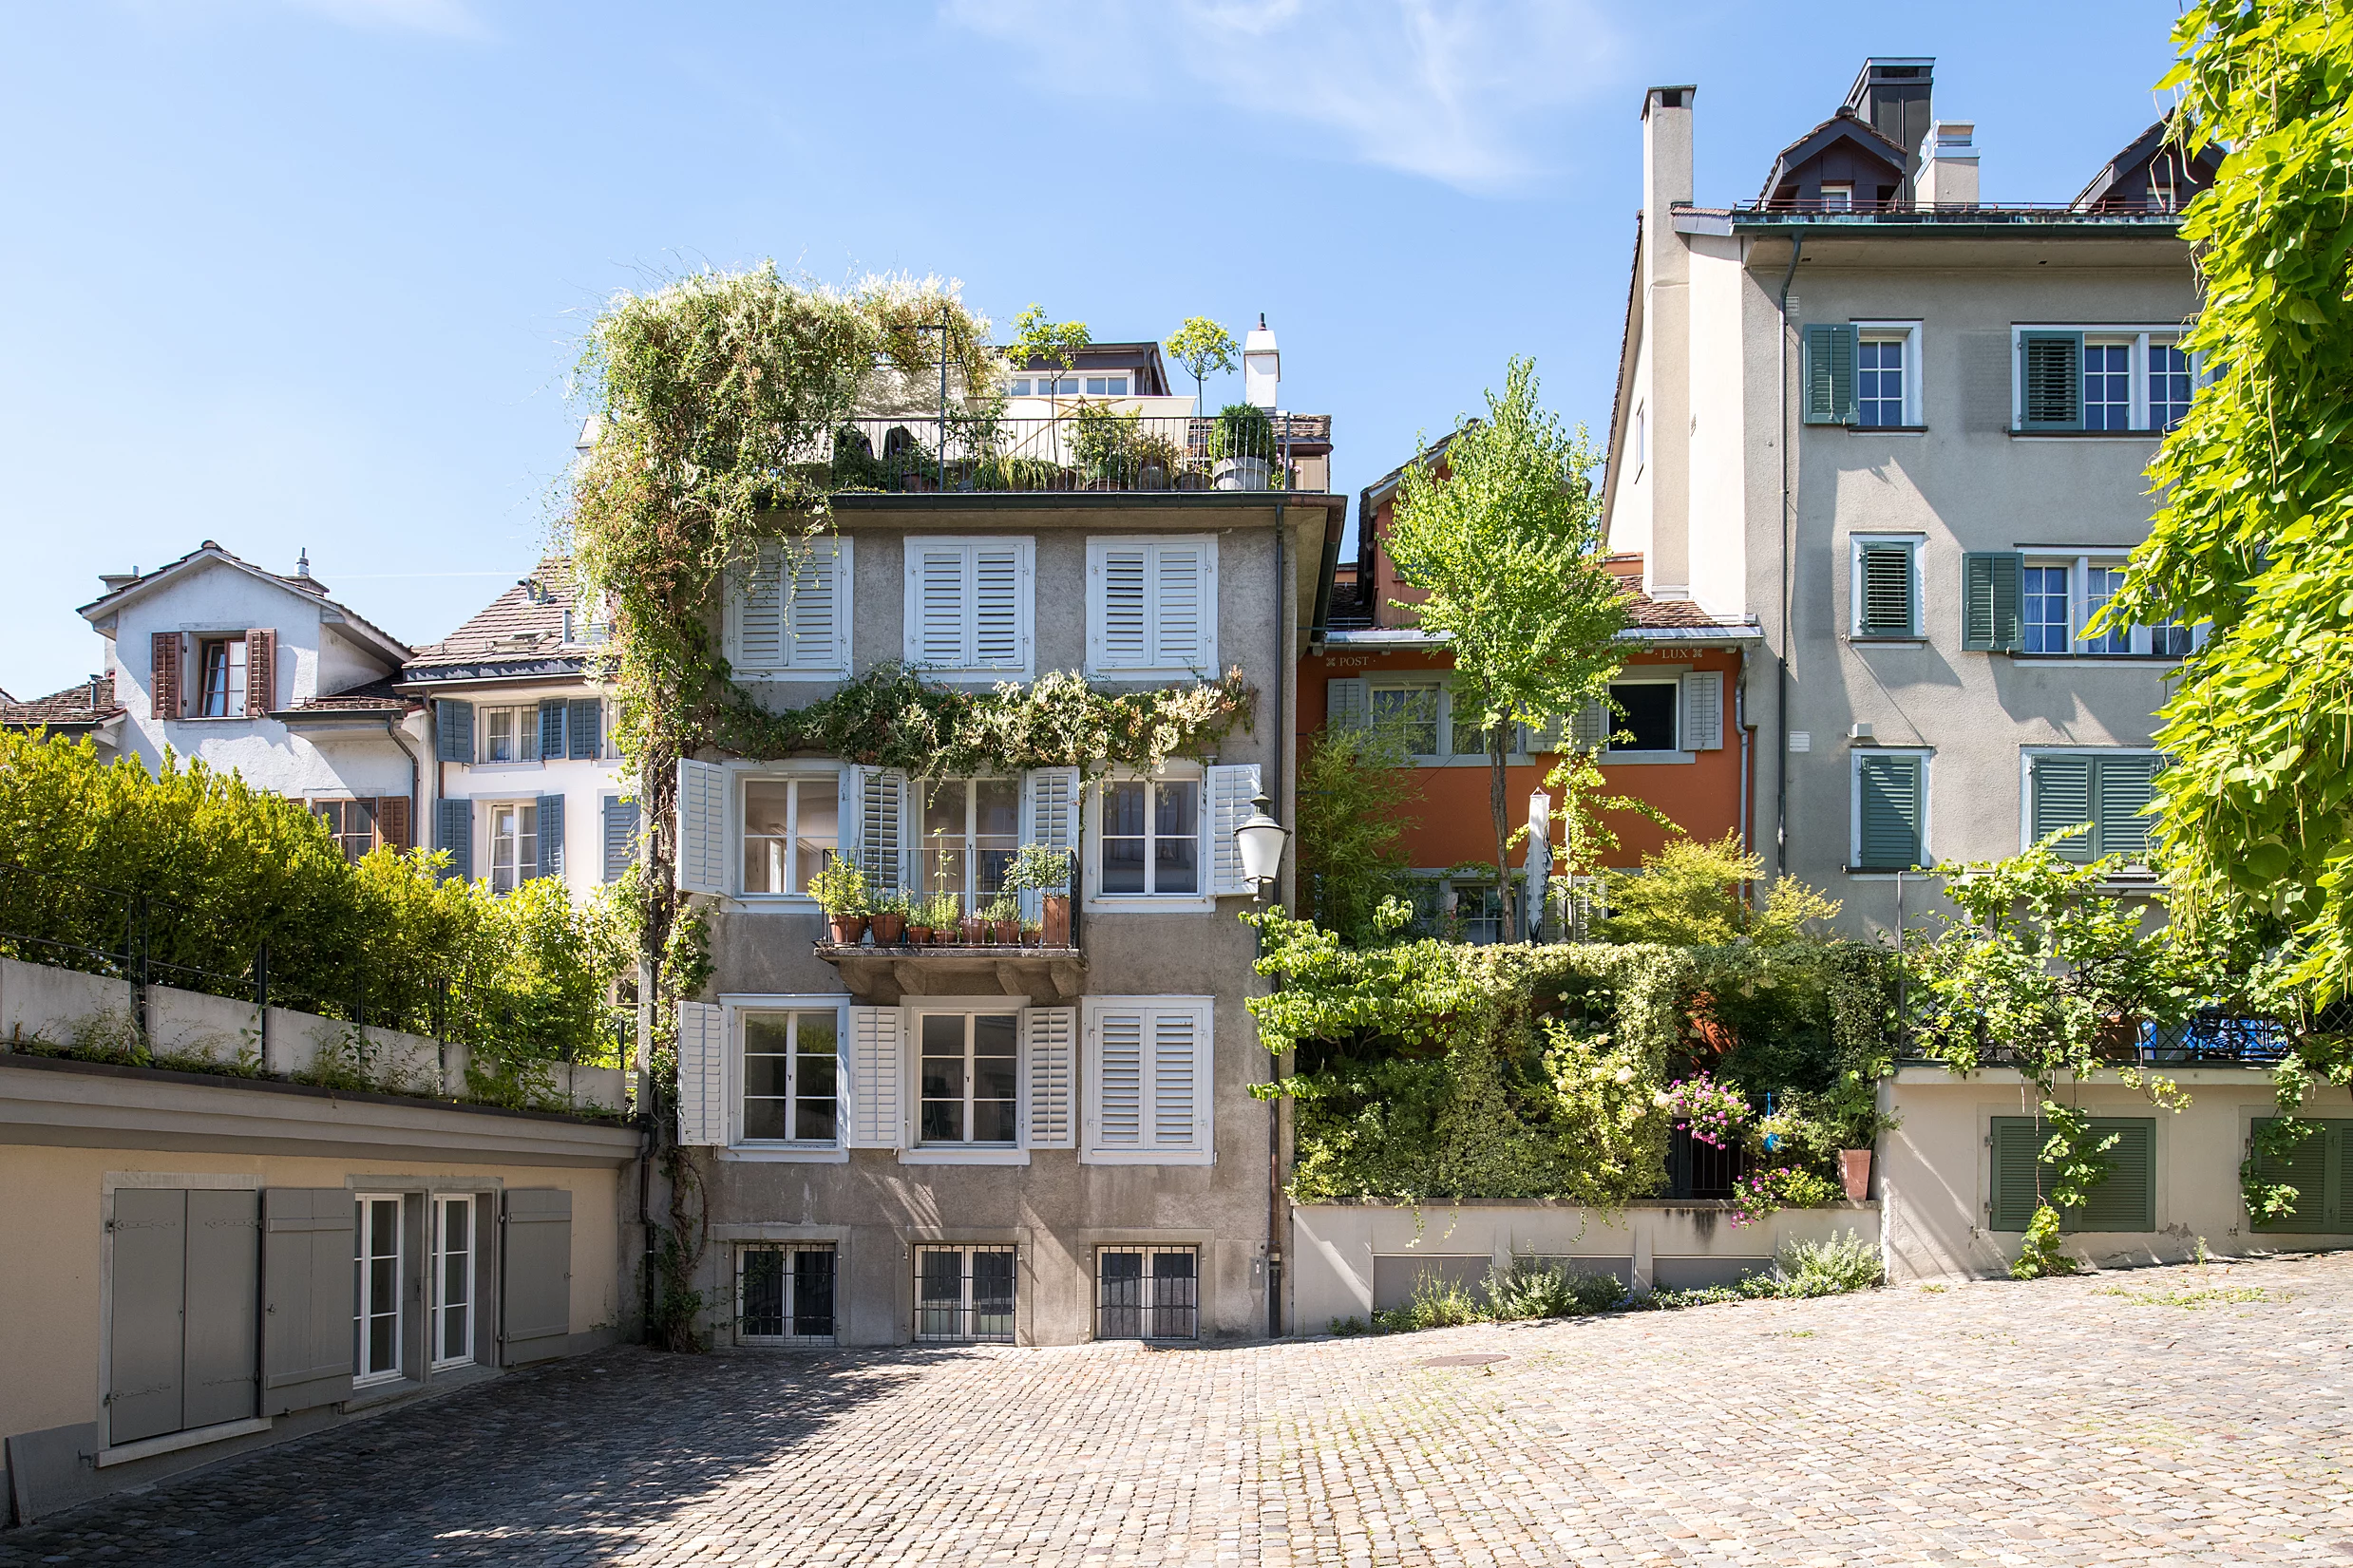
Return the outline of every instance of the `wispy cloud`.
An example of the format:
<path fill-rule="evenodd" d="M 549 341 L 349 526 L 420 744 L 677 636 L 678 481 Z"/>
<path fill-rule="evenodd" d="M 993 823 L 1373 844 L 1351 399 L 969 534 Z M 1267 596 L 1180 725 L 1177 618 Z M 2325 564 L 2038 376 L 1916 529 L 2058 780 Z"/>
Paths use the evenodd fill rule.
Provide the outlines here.
<path fill-rule="evenodd" d="M 286 0 L 292 6 L 355 28 L 383 32 L 420 32 L 449 37 L 477 38 L 486 36 L 489 29 L 465 0 Z"/>
<path fill-rule="evenodd" d="M 1602 84 L 1619 47 L 1591 0 L 944 0 L 942 12 L 951 23 L 1015 45 L 1054 91 L 1131 94 L 1141 87 L 1176 105 L 1205 93 L 1224 107 L 1318 127 L 1355 159 L 1479 192 L 1522 188 L 1552 166 L 1542 138 L 1554 114 Z"/>

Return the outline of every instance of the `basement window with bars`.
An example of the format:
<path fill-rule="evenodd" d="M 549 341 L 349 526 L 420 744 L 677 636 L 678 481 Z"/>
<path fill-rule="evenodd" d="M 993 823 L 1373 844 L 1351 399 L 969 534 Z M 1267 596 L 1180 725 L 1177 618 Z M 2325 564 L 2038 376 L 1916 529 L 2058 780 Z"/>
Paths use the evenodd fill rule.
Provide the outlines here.
<path fill-rule="evenodd" d="M 1924 541 L 1917 536 L 1852 536 L 1851 540 L 1852 621 L 1851 635 L 1856 638 L 1917 639 L 1922 635 L 1919 613 L 1919 552 Z"/>
<path fill-rule="evenodd" d="M 1012 1245 L 922 1245 L 915 1248 L 915 1339 L 920 1343 L 970 1342 L 1012 1343 L 1015 1340 L 1016 1251 Z"/>
<path fill-rule="evenodd" d="M 828 1345 L 836 1342 L 837 1250 L 831 1243 L 818 1244 L 749 1244 L 738 1247 L 736 1277 L 738 1312 L 735 1335 L 740 1344 Z"/>
<path fill-rule="evenodd" d="M 1097 1335 L 1099 1339 L 1194 1340 L 1198 1332 L 1198 1254 L 1193 1247 L 1104 1247 L 1098 1250 L 1098 1304 Z"/>

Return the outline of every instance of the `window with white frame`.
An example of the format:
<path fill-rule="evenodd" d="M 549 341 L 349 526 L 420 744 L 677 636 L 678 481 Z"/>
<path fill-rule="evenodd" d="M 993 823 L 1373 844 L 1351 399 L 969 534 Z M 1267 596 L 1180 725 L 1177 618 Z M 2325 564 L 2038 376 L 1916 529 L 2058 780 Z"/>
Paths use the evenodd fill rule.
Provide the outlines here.
<path fill-rule="evenodd" d="M 432 1370 L 438 1371 L 474 1360 L 475 1310 L 478 1253 L 476 1200 L 473 1194 L 434 1194 L 431 1200 L 432 1249 L 430 1327 Z"/>
<path fill-rule="evenodd" d="M 1366 680 L 1366 711 L 1370 724 L 1395 730 L 1407 754 L 1427 765 L 1486 756 L 1486 736 L 1470 698 L 1458 695 L 1445 676 L 1434 673 L 1421 676 L 1376 677 Z M 1515 726 L 1511 733 L 1510 755 L 1526 755 L 1529 742 L 1527 727 Z"/>
<path fill-rule="evenodd" d="M 489 876 L 493 894 L 510 893 L 538 873 L 537 806 L 535 802 L 493 803 L 487 808 Z"/>
<path fill-rule="evenodd" d="M 1921 390 L 1920 323 L 1890 322 L 1856 322 L 1855 399 L 1859 426 L 1874 428 L 1918 427 L 1924 424 Z"/>
<path fill-rule="evenodd" d="M 517 706 L 484 707 L 477 708 L 477 731 L 481 738 L 480 762 L 487 765 L 541 761 L 541 721 L 537 704 Z"/>
<path fill-rule="evenodd" d="M 1017 1012 L 920 1011 L 916 1016 L 919 1096 L 918 1144 L 928 1147 L 1015 1146 L 1018 1137 L 1018 1047 L 1020 1019 L 1018 1013 Z"/>
<path fill-rule="evenodd" d="M 837 535 L 814 537 L 790 545 L 778 541 L 764 542 L 731 576 L 726 631 L 728 656 L 736 675 L 746 678 L 796 678 L 845 673 L 849 668 L 852 540 Z"/>
<path fill-rule="evenodd" d="M 1682 749 L 1679 718 L 1681 682 L 1677 678 L 1651 680 L 1639 679 L 1611 682 L 1608 696 L 1617 710 L 1610 718 L 1611 729 L 1607 752 L 1675 752 Z"/>
<path fill-rule="evenodd" d="M 966 915 L 974 915 L 1002 893 L 1006 872 L 1020 846 L 1020 781 L 1013 779 L 966 779 L 916 784 L 920 830 L 916 892 L 925 896 L 951 895 L 958 899 Z"/>
<path fill-rule="evenodd" d="M 1029 675 L 1032 664 L 1034 541 L 1027 538 L 961 538 L 910 537 L 905 543 L 905 656 L 907 663 L 939 676 L 978 678 Z"/>
<path fill-rule="evenodd" d="M 224 717 L 243 715 L 248 708 L 248 641 L 243 635 L 225 637 L 208 637 L 198 640 L 200 681 L 195 717 Z"/>
<path fill-rule="evenodd" d="M 1213 1003 L 1208 997 L 1091 997 L 1082 1002 L 1081 1016 L 1087 1052 L 1080 1158 L 1097 1163 L 1196 1164 L 1210 1162 L 1212 1144 Z"/>
<path fill-rule="evenodd" d="M 1217 551 L 1213 537 L 1098 538 L 1088 540 L 1088 673 L 1138 678 L 1175 678 L 1216 671 Z"/>
<path fill-rule="evenodd" d="M 1853 210 L 1854 188 L 1851 182 L 1837 182 L 1824 181 L 1819 188 L 1819 206 L 1823 212 L 1844 212 Z"/>
<path fill-rule="evenodd" d="M 920 1245 L 915 1248 L 915 1339 L 919 1342 L 972 1341 L 1008 1343 L 1015 1342 L 1017 1285 L 1016 1250 L 1011 1245 Z"/>
<path fill-rule="evenodd" d="M 398 1195 L 360 1195 L 356 1199 L 354 1270 L 354 1388 L 397 1379 L 403 1372 L 403 1298 L 406 1286 L 402 1239 L 402 1198 Z"/>
<path fill-rule="evenodd" d="M 2180 422 L 2203 376 L 2195 355 L 2181 347 L 2179 328 L 2070 326 L 2014 326 L 2013 429 L 2025 432 L 2161 433 Z"/>
<path fill-rule="evenodd" d="M 2037 655 L 2068 655 L 2184 657 L 2201 639 L 2192 629 L 2171 621 L 2155 626 L 2125 626 L 2089 634 L 2091 621 L 2122 588 L 2127 567 L 2123 556 L 2060 555 L 2028 551 L 2012 557 L 2019 561 L 2021 625 L 2017 652 Z"/>
<path fill-rule="evenodd" d="M 1202 783 L 1198 778 L 1175 777 L 1151 780 L 1113 780 L 1101 787 L 1098 891 L 1105 896 L 1199 896 L 1204 890 L 1202 860 Z"/>
<path fill-rule="evenodd" d="M 841 1015 L 836 1008 L 811 1010 L 743 1011 L 737 1014 L 741 1044 L 741 1140 L 748 1143 L 783 1143 L 831 1147 L 840 1141 Z"/>
<path fill-rule="evenodd" d="M 2024 840 L 2029 845 L 2063 829 L 2079 829 L 2058 841 L 2054 852 L 2064 859 L 2085 863 L 2114 855 L 2124 857 L 2129 865 L 2144 865 L 2148 860 L 2152 822 L 2146 814 L 2154 798 L 2154 781 L 2167 761 L 2159 752 L 2116 748 L 2038 748 L 2024 751 Z"/>
<path fill-rule="evenodd" d="M 840 848 L 840 783 L 835 776 L 795 778 L 747 778 L 742 784 L 742 892 L 747 895 L 805 895 L 812 878 Z"/>
<path fill-rule="evenodd" d="M 1850 538 L 1851 635 L 1860 638 L 1917 638 L 1922 635 L 1919 612 L 1919 536 L 1854 536 Z"/>
<path fill-rule="evenodd" d="M 1646 404 L 1638 404 L 1633 415 L 1633 465 L 1635 478 L 1639 480 L 1646 469 L 1648 451 L 1647 418 Z"/>
<path fill-rule="evenodd" d="M 746 1243 L 737 1248 L 736 1292 L 738 1341 L 747 1343 L 816 1345 L 832 1343 L 836 1335 L 837 1253 L 833 1243 Z"/>

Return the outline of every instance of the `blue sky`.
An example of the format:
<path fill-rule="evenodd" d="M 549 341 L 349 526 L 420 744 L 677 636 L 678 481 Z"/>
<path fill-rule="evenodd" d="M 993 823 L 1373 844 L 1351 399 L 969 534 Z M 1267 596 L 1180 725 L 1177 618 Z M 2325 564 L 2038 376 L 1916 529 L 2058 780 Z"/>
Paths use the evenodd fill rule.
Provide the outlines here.
<path fill-rule="evenodd" d="M 1046 0 L 638 6 L 494 0 L 82 0 L 0 9 L 7 321 L 0 361 L 0 533 L 9 544 L 0 685 L 21 697 L 58 689 L 97 668 L 100 644 L 72 608 L 95 596 L 97 573 L 153 567 L 209 538 L 281 571 L 304 549 L 339 597 L 409 642 L 437 638 L 535 560 L 578 419 L 566 384 L 580 332 L 603 298 L 688 268 L 775 261 L 828 281 L 891 268 L 951 274 L 998 322 L 1034 301 L 1106 338 L 1158 337 L 1197 312 L 1242 331 L 1263 310 L 1282 344 L 1286 406 L 1335 415 L 1337 485 L 1359 489 L 1497 385 L 1509 353 L 1534 354 L 1552 406 L 1598 425 L 1607 413 L 1639 189 L 1641 97 L 1646 84 L 1696 82 L 1700 200 L 1753 197 L 1777 148 L 1834 110 L 1866 54 L 1934 55 L 1939 115 L 1976 121 L 1987 199 L 2063 199 L 2152 119 L 2173 9 L 2158 0 L 1954 4 L 1599 5 L 1581 0 Z"/>

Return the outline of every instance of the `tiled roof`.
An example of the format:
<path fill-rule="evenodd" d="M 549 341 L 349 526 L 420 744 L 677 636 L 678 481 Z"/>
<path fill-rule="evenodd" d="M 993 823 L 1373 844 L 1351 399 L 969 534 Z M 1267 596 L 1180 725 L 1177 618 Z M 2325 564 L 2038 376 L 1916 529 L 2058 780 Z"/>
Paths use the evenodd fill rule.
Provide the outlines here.
<path fill-rule="evenodd" d="M 385 677 L 333 694 L 318 697 L 281 711 L 293 714 L 322 713 L 345 711 L 377 711 L 395 713 L 409 710 L 421 706 L 418 701 L 394 690 L 394 677 Z"/>
<path fill-rule="evenodd" d="M 1843 107 L 1834 115 L 1800 136 L 1781 151 L 1771 167 L 1757 200 L 1761 204 L 1771 201 L 1777 184 L 1794 163 L 1803 163 L 1804 158 L 1795 156 L 1815 139 L 1834 131 L 1848 133 L 1900 173 L 1907 166 L 1910 157 L 1906 148 L 1859 117 L 1851 108 Z"/>
<path fill-rule="evenodd" d="M 551 657 L 584 656 L 595 645 L 587 640 L 589 615 L 579 612 L 569 557 L 554 556 L 541 559 L 530 577 L 511 587 L 441 641 L 416 649 L 406 669 L 463 662 L 469 664 L 541 662 Z M 566 641 L 567 611 L 570 615 L 572 640 Z"/>
<path fill-rule="evenodd" d="M 194 560 L 209 555 L 286 588 L 317 598 L 342 614 L 349 624 L 363 628 L 388 650 L 406 652 L 405 646 L 347 605 L 329 597 L 326 585 L 306 575 L 291 576 L 273 572 L 242 558 L 208 538 L 199 547 L 166 565 L 127 579 L 107 579 L 114 584 L 97 600 L 80 607 L 80 613 L 88 617 L 104 606 L 173 574 Z"/>
<path fill-rule="evenodd" d="M 1628 592 L 1630 624 L 1638 630 L 1718 630 L 1732 623 L 1721 622 L 1690 600 L 1655 600 L 1641 589 L 1644 557 L 1641 552 L 1620 552 L 1605 557 L 1603 563 Z"/>
<path fill-rule="evenodd" d="M 39 699 L 25 702 L 0 701 L 0 727 L 31 727 L 93 725 L 120 715 L 124 710 L 116 703 L 111 676 L 96 681 L 94 704 L 92 683 L 86 681 Z"/>

